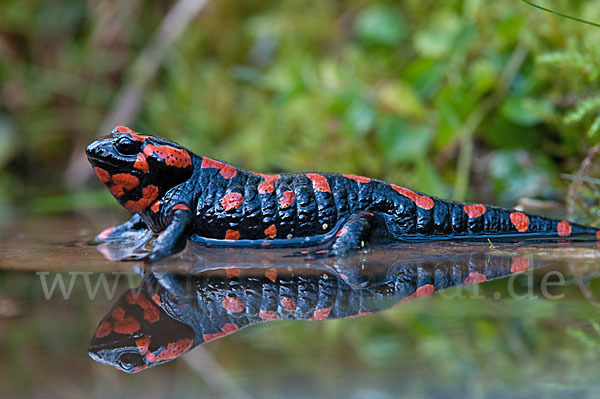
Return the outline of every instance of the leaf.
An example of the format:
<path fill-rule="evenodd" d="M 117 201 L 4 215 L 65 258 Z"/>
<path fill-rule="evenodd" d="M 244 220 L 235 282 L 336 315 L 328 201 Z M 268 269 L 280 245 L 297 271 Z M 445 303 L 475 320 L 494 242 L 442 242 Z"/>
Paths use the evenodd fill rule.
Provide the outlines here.
<path fill-rule="evenodd" d="M 357 15 L 354 26 L 355 35 L 360 39 L 367 43 L 390 46 L 394 46 L 399 44 L 406 34 L 406 30 L 404 18 L 397 9 L 388 6 L 380 5 L 373 5 L 364 9 Z"/>

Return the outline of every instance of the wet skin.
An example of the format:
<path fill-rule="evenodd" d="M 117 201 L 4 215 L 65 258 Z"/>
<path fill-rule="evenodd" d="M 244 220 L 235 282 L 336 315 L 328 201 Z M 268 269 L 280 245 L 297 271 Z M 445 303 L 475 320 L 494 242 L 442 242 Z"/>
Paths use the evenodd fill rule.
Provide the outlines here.
<path fill-rule="evenodd" d="M 246 247 L 309 247 L 327 242 L 331 244 L 326 251 L 329 255 L 342 255 L 368 245 L 373 239 L 405 241 L 519 237 L 564 237 L 586 234 L 600 235 L 597 229 L 568 222 L 482 204 L 469 204 L 443 200 L 392 184 L 357 175 L 322 173 L 285 174 L 267 174 L 245 171 L 223 162 L 197 155 L 179 145 L 157 137 L 139 134 L 124 126 L 117 126 L 111 134 L 89 145 L 86 152 L 97 176 L 125 208 L 135 213 L 131 220 L 102 232 L 96 237 L 97 241 L 115 241 L 134 231 L 148 228 L 160 234 L 147 260 L 155 261 L 182 250 L 188 239 L 204 244 Z"/>

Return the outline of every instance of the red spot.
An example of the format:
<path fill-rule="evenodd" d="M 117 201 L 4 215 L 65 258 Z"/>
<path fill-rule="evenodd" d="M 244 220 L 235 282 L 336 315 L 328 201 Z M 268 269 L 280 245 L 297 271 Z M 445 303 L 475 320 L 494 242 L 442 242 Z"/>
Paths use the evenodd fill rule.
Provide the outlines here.
<path fill-rule="evenodd" d="M 158 306 L 160 307 L 161 305 L 161 299 L 159 295 L 157 294 L 153 294 L 151 298 L 154 303 Z"/>
<path fill-rule="evenodd" d="M 209 334 L 203 334 L 203 338 L 204 342 L 206 342 L 222 337 L 235 331 L 240 328 L 239 327 L 239 326 L 233 323 L 227 323 L 222 327 L 221 332 Z"/>
<path fill-rule="evenodd" d="M 277 233 L 276 225 L 272 224 L 264 230 L 264 233 L 267 237 L 272 239 L 276 237 Z"/>
<path fill-rule="evenodd" d="M 189 211 L 190 209 L 187 205 L 183 204 L 178 204 L 173 207 L 173 210 L 185 210 Z"/>
<path fill-rule="evenodd" d="M 419 195 L 412 191 L 406 188 L 398 186 L 392 183 L 391 186 L 397 192 L 413 201 L 420 208 L 428 210 L 433 208 L 434 204 L 433 200 L 427 196 Z"/>
<path fill-rule="evenodd" d="M 137 134 L 139 133 L 130 132 L 130 135 L 132 139 L 138 141 L 143 142 L 150 136 L 145 135 Z"/>
<path fill-rule="evenodd" d="M 435 289 L 434 285 L 430 284 L 426 284 L 418 288 L 414 293 L 398 302 L 398 304 L 404 303 L 421 297 L 429 295 L 433 293 Z"/>
<path fill-rule="evenodd" d="M 219 169 L 219 173 L 226 179 L 231 179 L 237 175 L 236 169 L 229 165 L 225 165 L 224 163 L 212 159 L 207 157 L 203 157 L 201 165 L 201 168 L 214 168 Z"/>
<path fill-rule="evenodd" d="M 102 338 L 107 336 L 111 333 L 112 329 L 112 325 L 107 321 L 103 321 L 98 327 L 95 333 L 95 337 L 98 338 Z"/>
<path fill-rule="evenodd" d="M 146 336 L 143 337 L 136 340 L 135 341 L 136 345 L 140 354 L 145 355 L 148 351 L 149 346 L 151 341 L 150 337 Z"/>
<path fill-rule="evenodd" d="M 529 220 L 528 216 L 523 213 L 519 212 L 514 212 L 509 215 L 509 216 L 512 223 L 515 228 L 520 232 L 526 232 L 528 229 L 529 224 Z"/>
<path fill-rule="evenodd" d="M 144 149 L 143 152 L 146 157 L 150 157 L 154 155 L 164 161 L 166 165 L 181 168 L 185 168 L 192 165 L 192 160 L 188 151 L 168 145 L 157 145 L 147 144 Z"/>
<path fill-rule="evenodd" d="M 359 176 L 352 174 L 342 174 L 342 176 L 346 177 L 346 178 L 354 180 L 360 183 L 368 183 L 372 180 L 371 179 L 367 177 Z"/>
<path fill-rule="evenodd" d="M 290 191 L 288 190 L 283 192 L 281 198 L 279 199 L 279 203 L 282 209 L 285 209 L 291 206 L 295 199 L 294 191 Z"/>
<path fill-rule="evenodd" d="M 239 268 L 236 267 L 226 268 L 226 273 L 227 277 L 231 279 L 232 278 L 237 277 L 240 275 L 241 271 Z"/>
<path fill-rule="evenodd" d="M 322 320 L 326 319 L 329 315 L 332 308 L 330 307 L 326 307 L 326 308 L 317 309 L 313 312 L 313 316 L 308 320 Z"/>
<path fill-rule="evenodd" d="M 280 320 L 279 319 L 276 315 L 275 317 L 275 311 L 272 310 L 268 311 L 261 309 L 259 312 L 259 316 L 266 321 L 276 320 Z"/>
<path fill-rule="evenodd" d="M 113 330 L 118 333 L 123 334 L 130 334 L 139 330 L 140 326 L 139 322 L 134 318 L 130 316 L 125 317 L 125 311 L 122 307 L 117 307 L 110 313 L 114 320 L 114 325 Z"/>
<path fill-rule="evenodd" d="M 134 168 L 135 169 L 145 173 L 149 171 L 149 165 L 144 154 L 141 153 L 137 155 L 136 161 L 133 166 Z"/>
<path fill-rule="evenodd" d="M 341 228 L 336 234 L 336 237 L 338 237 L 342 235 L 347 233 L 349 231 L 345 228 Z"/>
<path fill-rule="evenodd" d="M 360 312 L 354 315 L 346 316 L 345 318 L 347 319 L 359 317 L 369 315 L 373 313 L 371 312 L 366 311 L 364 312 Z"/>
<path fill-rule="evenodd" d="M 470 218 L 476 218 L 482 215 L 486 212 L 486 207 L 482 204 L 472 204 L 470 205 L 465 205 L 464 208 L 465 211 L 469 217 Z"/>
<path fill-rule="evenodd" d="M 120 126 L 116 126 L 113 130 L 113 133 L 131 133 L 132 131 L 131 129 L 125 126 L 119 125 Z"/>
<path fill-rule="evenodd" d="M 596 239 L 599 239 L 600 241 L 600 230 L 596 231 Z"/>
<path fill-rule="evenodd" d="M 99 167 L 94 167 L 93 169 L 96 174 L 101 182 L 106 183 L 110 181 L 110 176 L 109 172 Z"/>
<path fill-rule="evenodd" d="M 258 191 L 260 194 L 271 193 L 274 191 L 274 184 L 281 176 L 277 174 L 270 175 L 259 173 L 254 173 L 261 176 L 264 178 L 264 182 L 260 183 L 258 187 Z"/>
<path fill-rule="evenodd" d="M 316 190 L 320 192 L 331 192 L 328 182 L 325 177 L 319 174 L 313 173 L 307 173 L 306 175 L 312 182 L 314 190 Z"/>
<path fill-rule="evenodd" d="M 151 363 L 158 361 L 162 361 L 172 359 L 188 351 L 192 347 L 193 343 L 193 339 L 182 339 L 168 344 L 166 348 L 162 350 L 157 354 L 155 354 L 148 352 L 145 357 Z"/>
<path fill-rule="evenodd" d="M 557 231 L 559 236 L 563 237 L 567 236 L 571 236 L 572 230 L 570 223 L 566 221 L 561 221 L 557 226 Z"/>
<path fill-rule="evenodd" d="M 512 273 L 517 273 L 522 272 L 528 269 L 529 267 L 529 260 L 528 258 L 520 257 L 512 257 L 512 261 L 510 271 Z"/>
<path fill-rule="evenodd" d="M 275 268 L 271 267 L 272 268 L 267 269 L 264 274 L 266 278 L 272 281 L 273 282 L 275 282 L 277 278 L 277 271 Z"/>
<path fill-rule="evenodd" d="M 96 236 L 96 239 L 99 240 L 103 240 L 106 238 L 114 231 L 115 227 L 115 225 L 104 230 Z"/>
<path fill-rule="evenodd" d="M 231 209 L 235 209 L 239 208 L 242 204 L 243 202 L 243 198 L 242 194 L 235 192 L 231 192 L 226 195 L 226 196 L 222 198 L 221 203 L 222 206 L 225 211 L 230 211 Z"/>
<path fill-rule="evenodd" d="M 480 273 L 476 272 L 472 272 L 465 278 L 464 283 L 468 283 L 483 282 L 487 280 L 486 276 Z"/>
<path fill-rule="evenodd" d="M 287 296 L 283 296 L 280 301 L 282 308 L 283 306 L 284 311 L 289 312 L 295 310 L 296 306 L 296 304 L 293 300 L 293 299 Z"/>
<path fill-rule="evenodd" d="M 151 323 L 155 322 L 159 320 L 160 316 L 159 310 L 154 303 L 149 300 L 146 296 L 138 292 L 129 291 L 126 296 L 126 300 L 129 304 L 134 305 L 138 305 L 143 309 L 144 313 L 143 317 L 147 321 Z"/>
<path fill-rule="evenodd" d="M 139 185 L 139 179 L 133 175 L 124 173 L 116 174 L 112 177 L 112 183 L 118 185 L 128 190 L 132 190 Z"/>
<path fill-rule="evenodd" d="M 118 185 L 111 185 L 113 186 L 109 187 L 110 192 L 117 198 L 119 198 L 123 196 L 125 194 L 122 186 Z"/>
<path fill-rule="evenodd" d="M 149 185 L 144 187 L 142 191 L 142 198 L 136 201 L 128 200 L 124 205 L 125 208 L 131 211 L 136 212 L 141 212 L 145 210 L 155 201 L 158 196 L 159 192 L 158 187 L 153 185 Z"/>
<path fill-rule="evenodd" d="M 242 300 L 238 298 L 227 296 L 223 301 L 222 305 L 228 312 L 233 313 L 238 313 L 244 310 L 244 304 Z"/>
<path fill-rule="evenodd" d="M 152 205 L 151 208 L 150 208 L 152 212 L 157 213 L 159 212 L 160 208 L 160 200 L 156 200 Z"/>
<path fill-rule="evenodd" d="M 226 231 L 225 238 L 227 240 L 239 240 L 240 236 L 240 234 L 239 232 L 234 230 L 229 229 Z"/>

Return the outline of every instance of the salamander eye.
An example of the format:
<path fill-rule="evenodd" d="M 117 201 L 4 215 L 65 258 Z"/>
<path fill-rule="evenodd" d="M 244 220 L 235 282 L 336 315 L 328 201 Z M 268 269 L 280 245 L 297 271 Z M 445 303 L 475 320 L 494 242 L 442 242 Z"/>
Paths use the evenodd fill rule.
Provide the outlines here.
<path fill-rule="evenodd" d="M 136 367 L 144 365 L 144 363 L 141 356 L 138 354 L 128 352 L 121 354 L 118 358 L 116 362 L 121 369 L 125 371 L 131 371 Z"/>
<path fill-rule="evenodd" d="M 130 138 L 125 136 L 118 139 L 115 145 L 117 151 L 124 155 L 134 155 L 138 153 L 141 147 L 141 142 L 133 140 Z"/>

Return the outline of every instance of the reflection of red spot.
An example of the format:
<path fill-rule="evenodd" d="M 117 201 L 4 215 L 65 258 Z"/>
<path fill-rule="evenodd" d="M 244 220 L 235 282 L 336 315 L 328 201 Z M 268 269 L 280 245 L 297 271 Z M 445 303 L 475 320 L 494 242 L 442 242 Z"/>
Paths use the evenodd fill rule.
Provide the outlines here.
<path fill-rule="evenodd" d="M 133 164 L 134 169 L 141 171 L 145 173 L 149 170 L 149 165 L 144 154 L 139 153 L 137 156 L 136 162 Z"/>
<path fill-rule="evenodd" d="M 223 300 L 222 306 L 228 311 L 232 313 L 237 313 L 243 311 L 244 307 L 244 303 L 241 299 L 228 296 Z"/>
<path fill-rule="evenodd" d="M 112 178 L 113 183 L 119 185 L 128 190 L 132 190 L 133 189 L 139 185 L 139 179 L 133 175 L 124 173 L 119 173 L 121 174 L 115 174 Z"/>
<path fill-rule="evenodd" d="M 107 321 L 103 321 L 98 327 L 95 333 L 95 337 L 98 338 L 102 338 L 107 336 L 111 333 L 112 329 L 112 325 Z"/>
<path fill-rule="evenodd" d="M 139 352 L 141 355 L 145 355 L 147 352 L 151 341 L 150 337 L 146 336 L 145 336 L 135 340 L 135 342 Z"/>
<path fill-rule="evenodd" d="M 187 205 L 183 204 L 178 204 L 173 207 L 173 210 L 185 210 L 189 211 L 190 209 Z"/>
<path fill-rule="evenodd" d="M 398 186 L 392 183 L 391 186 L 397 192 L 413 201 L 419 207 L 426 210 L 433 209 L 434 203 L 432 199 L 426 196 L 416 194 L 416 193 L 406 188 Z"/>
<path fill-rule="evenodd" d="M 225 238 L 225 239 L 230 240 L 237 240 L 240 238 L 240 234 L 239 232 L 234 230 L 229 229 L 226 231 Z"/>
<path fill-rule="evenodd" d="M 312 182 L 312 183 L 314 190 L 316 190 L 320 192 L 331 192 L 328 182 L 325 177 L 319 174 L 313 173 L 307 173 L 306 175 Z"/>
<path fill-rule="evenodd" d="M 528 269 L 529 267 L 529 260 L 528 258 L 520 257 L 512 257 L 512 261 L 510 271 L 512 273 L 517 273 L 522 272 Z"/>
<path fill-rule="evenodd" d="M 159 310 L 154 303 L 149 300 L 146 296 L 141 293 L 137 292 L 129 291 L 126 296 L 126 300 L 129 304 L 134 305 L 134 304 L 139 306 L 143 309 L 144 313 L 143 318 L 148 321 L 152 323 L 158 321 L 160 317 Z"/>
<path fill-rule="evenodd" d="M 406 302 L 425 296 L 429 295 L 433 293 L 435 289 L 434 285 L 430 284 L 425 284 L 417 289 L 414 293 L 398 302 L 400 303 L 398 304 Z"/>
<path fill-rule="evenodd" d="M 273 185 L 281 176 L 277 174 L 271 175 L 264 174 L 260 173 L 255 173 L 263 177 L 264 181 L 258 186 L 258 191 L 260 194 L 271 193 L 274 191 L 274 185 Z"/>
<path fill-rule="evenodd" d="M 115 227 L 116 226 L 112 226 L 104 230 L 99 234 L 97 235 L 96 239 L 99 240 L 103 240 L 106 238 L 114 231 Z"/>
<path fill-rule="evenodd" d="M 235 331 L 240 328 L 239 327 L 239 326 L 233 323 L 227 323 L 222 327 L 221 332 L 215 333 L 203 334 L 203 338 L 204 342 L 206 342 L 222 337 Z"/>
<path fill-rule="evenodd" d="M 131 133 L 132 131 L 131 129 L 125 126 L 119 125 L 120 126 L 116 126 L 113 130 L 113 132 L 118 133 Z"/>
<path fill-rule="evenodd" d="M 181 339 L 174 342 L 169 343 L 166 348 L 155 354 L 148 352 L 145 357 L 151 363 L 158 361 L 162 361 L 172 359 L 188 351 L 192 347 L 193 343 L 193 339 Z"/>
<path fill-rule="evenodd" d="M 371 179 L 367 177 L 359 176 L 352 174 L 345 174 L 341 175 L 349 179 L 355 180 L 356 182 L 363 183 L 367 183 L 371 181 Z"/>
<path fill-rule="evenodd" d="M 282 308 L 283 306 L 284 311 L 288 312 L 292 311 L 296 308 L 296 304 L 293 300 L 293 299 L 287 296 L 283 296 L 280 301 Z"/>
<path fill-rule="evenodd" d="M 114 325 L 113 330 L 118 333 L 123 334 L 130 334 L 139 330 L 140 326 L 139 322 L 134 318 L 130 316 L 125 317 L 125 311 L 122 307 L 117 307 L 110 313 L 114 320 Z"/>
<path fill-rule="evenodd" d="M 164 161 L 166 165 L 178 168 L 186 168 L 192 164 L 191 156 L 186 150 L 167 145 L 157 145 L 147 144 L 143 151 L 144 155 L 147 157 L 155 156 Z"/>
<path fill-rule="evenodd" d="M 264 276 L 273 282 L 277 279 L 277 270 L 274 268 L 272 267 L 268 269 L 265 272 Z"/>
<path fill-rule="evenodd" d="M 283 192 L 281 198 L 279 199 L 279 203 L 282 209 L 285 209 L 291 206 L 294 201 L 295 197 L 294 192 L 288 190 Z"/>
<path fill-rule="evenodd" d="M 276 311 L 272 310 L 267 311 L 262 309 L 259 312 L 259 316 L 266 321 L 276 320 L 280 320 L 279 319 L 276 315 L 275 317 L 275 312 Z"/>
<path fill-rule="evenodd" d="M 572 229 L 570 223 L 566 221 L 560 221 L 562 222 L 558 223 L 557 228 L 558 235 L 562 237 L 571 235 Z"/>
<path fill-rule="evenodd" d="M 243 198 L 242 194 L 235 192 L 231 192 L 226 195 L 226 196 L 222 198 L 221 203 L 222 206 L 225 211 L 228 211 L 232 209 L 236 209 L 240 207 L 241 206 L 243 202 Z"/>
<path fill-rule="evenodd" d="M 277 233 L 276 225 L 272 224 L 264 230 L 264 233 L 267 237 L 272 239 L 276 237 Z"/>
<path fill-rule="evenodd" d="M 240 275 L 241 271 L 240 269 L 236 267 L 231 267 L 233 268 L 228 268 L 226 269 L 226 273 L 227 277 L 231 279 L 232 278 L 237 277 Z"/>
<path fill-rule="evenodd" d="M 345 228 L 341 228 L 336 234 L 336 237 L 338 237 L 342 235 L 347 233 L 349 231 Z"/>
<path fill-rule="evenodd" d="M 157 294 L 153 294 L 151 298 L 154 303 L 158 306 L 160 307 L 161 305 L 161 299 L 159 295 Z"/>
<path fill-rule="evenodd" d="M 325 308 L 317 309 L 313 312 L 313 316 L 308 320 L 322 320 L 326 319 L 329 315 L 331 310 L 331 307 L 327 307 Z"/>
<path fill-rule="evenodd" d="M 227 165 L 219 161 L 217 161 L 207 157 L 203 157 L 201 165 L 201 168 L 214 168 L 219 169 L 219 173 L 221 174 L 223 178 L 228 179 L 234 178 L 237 174 L 236 169 L 229 165 Z"/>
<path fill-rule="evenodd" d="M 482 215 L 486 212 L 486 207 L 482 204 L 472 204 L 470 205 L 465 205 L 464 208 L 465 211 L 469 217 L 470 218 L 476 218 Z"/>
<path fill-rule="evenodd" d="M 346 316 L 345 318 L 347 319 L 359 317 L 369 315 L 373 312 L 364 311 L 366 312 L 360 312 L 354 315 Z"/>
<path fill-rule="evenodd" d="M 145 210 L 155 201 L 159 194 L 158 187 L 153 185 L 149 185 L 144 187 L 142 191 L 142 198 L 136 201 L 129 200 L 125 203 L 124 207 L 129 210 L 135 212 L 141 212 Z"/>
<path fill-rule="evenodd" d="M 472 272 L 465 278 L 464 283 L 468 283 L 483 282 L 487 280 L 486 276 L 480 273 L 476 272 Z"/>
<path fill-rule="evenodd" d="M 94 167 L 93 169 L 96 174 L 101 182 L 106 183 L 110 181 L 110 176 L 109 172 L 99 167 Z"/>
<path fill-rule="evenodd" d="M 514 212 L 509 215 L 509 216 L 512 223 L 515 228 L 520 232 L 524 232 L 528 230 L 529 223 L 529 219 L 528 216 L 523 213 L 519 212 Z"/>
<path fill-rule="evenodd" d="M 150 208 L 152 212 L 157 213 L 159 212 L 160 208 L 160 200 L 156 200 L 152 205 L 151 208 Z"/>

